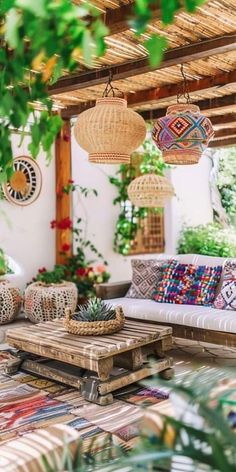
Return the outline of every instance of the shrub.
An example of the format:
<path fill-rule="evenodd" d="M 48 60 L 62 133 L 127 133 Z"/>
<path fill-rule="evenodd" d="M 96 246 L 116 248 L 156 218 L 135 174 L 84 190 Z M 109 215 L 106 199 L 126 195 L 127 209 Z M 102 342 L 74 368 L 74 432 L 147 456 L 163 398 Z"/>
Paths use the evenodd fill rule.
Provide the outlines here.
<path fill-rule="evenodd" d="M 236 232 L 231 228 L 224 228 L 217 224 L 212 223 L 205 225 L 201 225 L 194 227 L 184 227 L 182 231 L 178 242 L 177 253 L 182 254 L 199 254 L 223 257 L 236 257 Z"/>

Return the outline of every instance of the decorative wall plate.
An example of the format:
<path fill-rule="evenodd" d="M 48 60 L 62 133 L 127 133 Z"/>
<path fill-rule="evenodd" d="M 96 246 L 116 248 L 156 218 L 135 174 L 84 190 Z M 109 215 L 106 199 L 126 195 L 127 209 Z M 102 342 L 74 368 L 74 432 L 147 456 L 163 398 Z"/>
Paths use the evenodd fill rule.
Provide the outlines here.
<path fill-rule="evenodd" d="M 41 171 L 38 165 L 35 160 L 27 156 L 20 156 L 15 158 L 13 164 L 14 170 L 13 174 L 8 182 L 3 184 L 2 188 L 5 197 L 8 201 L 21 206 L 25 206 L 30 204 L 34 202 L 38 197 L 41 191 L 42 183 L 42 176 Z"/>

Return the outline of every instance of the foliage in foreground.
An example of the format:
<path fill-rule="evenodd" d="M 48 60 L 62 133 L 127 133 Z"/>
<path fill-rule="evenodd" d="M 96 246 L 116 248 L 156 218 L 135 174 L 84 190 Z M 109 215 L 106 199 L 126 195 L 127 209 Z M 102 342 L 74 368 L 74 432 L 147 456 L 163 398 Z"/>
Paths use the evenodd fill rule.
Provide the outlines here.
<path fill-rule="evenodd" d="M 236 234 L 234 230 L 229 228 L 224 228 L 217 224 L 212 223 L 205 225 L 201 225 L 193 227 L 184 227 L 180 235 L 177 248 L 177 253 L 182 254 L 198 254 L 222 257 L 236 257 Z"/>
<path fill-rule="evenodd" d="M 124 452 L 121 447 L 114 445 L 110 434 L 102 445 L 97 442 L 96 437 L 92 439 L 86 453 L 83 451 L 82 442 L 79 442 L 76 455 L 72 459 L 67 447 L 64 452 L 61 468 L 57 466 L 51 467 L 48 462 L 44 459 L 47 466 L 47 472 L 58 472 L 62 471 L 75 472 L 87 472 L 97 470 L 101 472 L 141 472 L 166 471 L 174 470 L 173 461 L 178 465 L 177 470 L 185 470 L 186 458 L 192 460 L 187 470 L 192 472 L 203 471 L 234 472 L 236 468 L 236 436 L 229 423 L 229 412 L 222 409 L 221 402 L 222 391 L 215 388 L 217 384 L 222 386 L 225 381 L 226 373 L 218 370 L 209 368 L 189 374 L 180 381 L 175 381 L 170 385 L 175 397 L 174 403 L 176 412 L 175 417 L 164 417 L 153 411 L 149 410 L 148 414 L 142 425 L 140 432 L 140 437 L 134 449 L 128 452 Z M 226 376 L 233 378 L 233 373 L 228 372 Z M 232 389 L 225 387 L 224 394 Z"/>
<path fill-rule="evenodd" d="M 81 63 L 91 67 L 95 58 L 104 54 L 106 49 L 105 38 L 109 31 L 104 22 L 104 17 L 99 10 L 86 0 L 79 5 L 69 0 L 0 0 L 0 69 L 1 73 L 0 90 L 1 101 L 0 106 L 0 182 L 9 178 L 12 172 L 12 165 L 13 155 L 11 143 L 11 129 L 22 129 L 24 134 L 25 127 L 29 126 L 31 141 L 28 147 L 29 151 L 33 157 L 37 156 L 41 147 L 47 154 L 49 159 L 51 155 L 50 150 L 56 136 L 62 124 L 60 116 L 52 112 L 53 103 L 49 95 L 48 87 L 58 80 L 63 74 L 64 69 L 71 72 Z M 130 23 L 138 36 L 146 31 L 148 23 L 152 17 L 152 10 L 153 0 L 135 0 L 133 14 Z M 153 33 L 144 43 L 150 58 L 151 67 L 157 66 L 161 60 L 167 44 L 167 38 Z M 160 11 L 163 24 L 173 23 L 175 13 L 183 6 L 179 0 L 169 1 L 160 1 Z M 187 11 L 194 12 L 197 6 L 203 4 L 205 0 L 185 0 L 184 6 Z M 36 103 L 40 113 L 33 112 Z"/>

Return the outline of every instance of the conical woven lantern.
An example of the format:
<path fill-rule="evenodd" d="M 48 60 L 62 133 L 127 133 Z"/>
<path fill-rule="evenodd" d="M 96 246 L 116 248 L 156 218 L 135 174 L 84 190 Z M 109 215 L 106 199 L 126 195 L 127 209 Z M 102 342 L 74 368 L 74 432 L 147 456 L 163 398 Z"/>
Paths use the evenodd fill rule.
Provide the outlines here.
<path fill-rule="evenodd" d="M 127 102 L 125 99 L 116 97 L 106 97 L 96 100 L 96 106 L 82 113 L 78 118 L 75 125 L 75 136 L 79 145 L 89 153 L 89 161 L 94 163 L 111 164 L 130 163 L 130 154 L 141 145 L 146 135 L 146 127 L 145 122 L 141 116 L 127 107 Z"/>
<path fill-rule="evenodd" d="M 168 107 L 166 115 L 157 120 L 152 133 L 153 139 L 157 146 L 163 152 L 163 157 L 166 163 L 178 165 L 195 164 L 198 162 L 209 141 L 213 137 L 214 133 L 211 122 L 208 118 L 201 114 L 198 106 L 188 103 L 186 104 L 179 104 Z"/>
<path fill-rule="evenodd" d="M 128 192 L 128 196 L 133 205 L 140 207 L 146 208 L 153 207 L 164 207 L 169 199 L 174 195 L 174 189 L 172 185 L 169 180 L 165 177 L 159 175 L 153 174 L 145 174 L 141 176 L 134 179 L 129 185 L 127 190 Z"/>

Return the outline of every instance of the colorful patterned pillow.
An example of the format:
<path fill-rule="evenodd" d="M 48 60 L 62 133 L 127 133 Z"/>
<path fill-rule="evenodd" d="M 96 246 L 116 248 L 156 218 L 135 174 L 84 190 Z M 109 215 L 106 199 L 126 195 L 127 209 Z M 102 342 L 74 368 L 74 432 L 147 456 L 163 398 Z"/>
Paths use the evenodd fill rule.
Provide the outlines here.
<path fill-rule="evenodd" d="M 163 278 L 157 285 L 153 295 L 153 299 L 158 302 L 163 302 L 179 304 L 202 305 L 211 305 L 214 299 L 217 285 L 220 279 L 222 268 L 221 266 L 212 267 L 206 266 L 198 266 L 191 264 L 182 264 L 175 260 L 172 260 L 163 266 Z"/>
<path fill-rule="evenodd" d="M 223 281 L 220 293 L 219 293 L 214 302 L 214 307 L 218 309 L 232 310 L 236 310 L 236 261 L 226 261 L 224 266 L 223 273 Z"/>
<path fill-rule="evenodd" d="M 161 269 L 165 261 L 163 260 L 149 259 L 151 260 L 138 259 L 134 259 L 131 261 L 132 269 L 132 283 L 126 295 L 127 298 L 139 298 L 141 299 L 152 298 L 153 291 L 160 279 L 161 279 L 162 273 Z"/>

